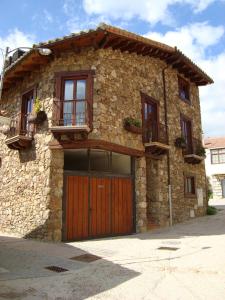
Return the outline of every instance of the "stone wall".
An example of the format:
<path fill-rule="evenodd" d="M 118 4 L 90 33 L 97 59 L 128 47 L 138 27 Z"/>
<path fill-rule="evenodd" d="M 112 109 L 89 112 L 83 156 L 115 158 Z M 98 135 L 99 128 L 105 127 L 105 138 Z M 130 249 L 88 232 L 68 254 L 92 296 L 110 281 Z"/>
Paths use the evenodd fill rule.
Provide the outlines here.
<path fill-rule="evenodd" d="M 204 162 L 194 165 L 185 163 L 181 149 L 175 147 L 174 143 L 176 138 L 181 136 L 180 114 L 184 115 L 192 120 L 192 132 L 193 138 L 201 140 L 201 122 L 200 107 L 198 89 L 194 84 L 190 83 L 190 95 L 191 105 L 181 100 L 178 94 L 178 87 L 177 72 L 169 68 L 166 71 L 166 89 L 168 113 L 168 121 L 169 143 L 170 147 L 169 156 L 169 166 L 170 182 L 168 182 L 168 157 L 165 156 L 161 161 L 154 161 L 148 160 L 147 166 L 147 174 L 148 190 L 147 195 L 149 203 L 148 207 L 149 207 L 148 213 L 150 225 L 159 226 L 169 226 L 169 217 L 168 184 L 170 183 L 171 187 L 173 223 L 181 222 L 190 218 L 191 217 L 205 215 L 207 203 L 206 194 L 206 183 Z M 198 205 L 197 195 L 190 197 L 184 196 L 184 174 L 195 176 L 196 190 L 201 188 L 203 192 L 204 202 L 203 207 Z"/>
<path fill-rule="evenodd" d="M 141 120 L 141 100 L 140 91 L 159 101 L 159 110 L 160 122 L 165 124 L 164 115 L 164 107 L 162 69 L 167 65 L 161 61 L 154 58 L 139 56 L 135 54 L 122 53 L 118 50 L 106 49 L 95 50 L 91 48 L 85 48 L 78 54 L 68 50 L 56 57 L 47 65 L 34 72 L 5 94 L 1 108 L 6 109 L 10 115 L 21 108 L 21 94 L 33 86 L 37 85 L 37 93 L 48 116 L 48 120 L 41 126 L 37 128 L 32 148 L 24 151 L 9 150 L 5 144 L 5 136 L 0 133 L 0 155 L 2 159 L 2 166 L 0 170 L 0 175 L 3 179 L 0 184 L 0 230 L 34 237 L 61 240 L 62 214 L 63 175 L 63 151 L 50 151 L 47 143 L 54 138 L 49 129 L 52 122 L 53 101 L 55 93 L 55 73 L 63 71 L 95 70 L 96 74 L 94 79 L 93 130 L 88 137 L 92 139 L 99 139 L 141 150 L 144 150 L 141 135 L 134 134 L 126 131 L 123 127 L 123 120 L 127 117 L 133 117 Z M 194 209 L 196 216 L 201 214 L 205 211 L 196 207 L 197 200 L 184 198 L 183 172 L 191 172 L 197 176 L 197 187 L 205 188 L 204 163 L 194 166 L 184 163 L 181 151 L 174 147 L 174 139 L 180 135 L 180 126 L 179 117 L 181 112 L 192 118 L 194 126 L 193 131 L 195 137 L 201 138 L 200 110 L 198 100 L 198 90 L 192 83 L 191 88 L 191 98 L 193 105 L 189 105 L 181 101 L 178 96 L 177 72 L 169 68 L 166 72 L 166 86 L 168 101 L 168 118 L 170 150 L 172 196 L 174 221 L 179 222 L 190 217 L 190 209 Z M 146 212 L 148 207 L 148 217 L 161 226 L 167 226 L 169 218 L 168 203 L 168 196 L 167 157 L 165 156 L 160 160 L 154 160 L 141 158 L 136 160 L 136 191 L 137 231 L 144 231 L 147 225 Z M 147 199 L 146 203 L 146 188 L 147 190 Z"/>

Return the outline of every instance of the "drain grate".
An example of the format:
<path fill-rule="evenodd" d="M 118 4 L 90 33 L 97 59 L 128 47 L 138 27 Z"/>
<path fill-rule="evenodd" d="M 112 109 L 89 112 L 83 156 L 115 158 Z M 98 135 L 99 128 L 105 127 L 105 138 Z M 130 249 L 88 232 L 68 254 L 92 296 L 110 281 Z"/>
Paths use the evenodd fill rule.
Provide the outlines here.
<path fill-rule="evenodd" d="M 69 259 L 74 260 L 75 260 L 83 262 L 87 262 L 88 263 L 93 262 L 97 260 L 101 259 L 101 257 L 95 255 L 89 254 L 82 254 L 84 255 L 76 256 Z"/>
<path fill-rule="evenodd" d="M 163 247 L 159 247 L 158 250 L 168 250 L 175 251 L 179 249 L 180 248 L 167 246 L 161 246 Z"/>
<path fill-rule="evenodd" d="M 69 270 L 58 266 L 47 266 L 49 267 L 45 267 L 45 269 L 59 273 L 68 271 Z"/>

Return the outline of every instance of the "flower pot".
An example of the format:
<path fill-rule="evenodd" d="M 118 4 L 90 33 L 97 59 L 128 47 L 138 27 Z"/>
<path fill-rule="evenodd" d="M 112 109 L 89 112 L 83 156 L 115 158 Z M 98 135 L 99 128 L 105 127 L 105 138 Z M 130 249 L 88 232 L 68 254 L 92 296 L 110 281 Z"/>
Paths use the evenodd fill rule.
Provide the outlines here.
<path fill-rule="evenodd" d="M 37 115 L 35 114 L 30 114 L 27 118 L 28 122 L 31 123 L 35 123 L 36 119 L 37 119 Z"/>
<path fill-rule="evenodd" d="M 124 127 L 127 131 L 129 131 L 133 133 L 140 134 L 142 134 L 142 128 L 129 124 L 125 124 Z"/>
<path fill-rule="evenodd" d="M 47 118 L 47 116 L 45 112 L 46 111 L 40 111 L 35 114 L 32 114 L 28 116 L 28 122 L 31 123 L 36 124 L 40 124 L 44 122 Z"/>
<path fill-rule="evenodd" d="M 185 141 L 184 142 L 183 138 L 177 138 L 175 141 L 175 146 L 182 149 L 186 149 L 187 145 Z"/>

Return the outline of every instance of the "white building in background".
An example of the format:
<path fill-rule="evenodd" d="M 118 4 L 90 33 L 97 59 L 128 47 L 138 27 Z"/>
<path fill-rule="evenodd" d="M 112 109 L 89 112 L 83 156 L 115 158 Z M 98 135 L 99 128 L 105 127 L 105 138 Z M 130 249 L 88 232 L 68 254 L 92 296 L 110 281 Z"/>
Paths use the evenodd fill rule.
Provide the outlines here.
<path fill-rule="evenodd" d="M 206 149 L 206 158 L 205 162 L 206 170 L 206 175 L 209 177 L 213 192 L 213 198 L 225 198 L 225 137 L 222 137 L 218 138 L 206 138 L 204 141 L 204 146 Z"/>

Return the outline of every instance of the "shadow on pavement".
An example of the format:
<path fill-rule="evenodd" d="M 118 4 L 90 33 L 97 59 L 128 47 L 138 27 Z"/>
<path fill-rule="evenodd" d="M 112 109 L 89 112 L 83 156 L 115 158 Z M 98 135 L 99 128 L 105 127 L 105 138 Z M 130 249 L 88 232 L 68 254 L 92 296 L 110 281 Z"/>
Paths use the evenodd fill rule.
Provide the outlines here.
<path fill-rule="evenodd" d="M 65 299 L 85 299 L 117 286 L 139 275 L 139 273 L 121 266 L 121 265 L 113 263 L 103 258 L 90 262 L 71 260 L 70 258 L 88 254 L 91 254 L 84 251 L 75 246 L 71 246 L 67 244 L 59 243 L 50 243 L 3 236 L 0 236 L 0 299 L 57 299 L 48 297 L 48 293 L 55 294 L 57 298 L 64 297 L 68 290 L 73 292 Z M 56 266 L 69 270 L 65 272 L 58 273 L 45 269 L 48 266 Z M 51 286 L 54 286 L 54 291 L 51 290 Z M 77 298 L 73 296 L 78 294 Z M 59 282 L 57 285 L 54 283 Z"/>

